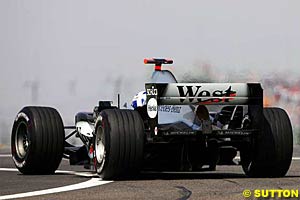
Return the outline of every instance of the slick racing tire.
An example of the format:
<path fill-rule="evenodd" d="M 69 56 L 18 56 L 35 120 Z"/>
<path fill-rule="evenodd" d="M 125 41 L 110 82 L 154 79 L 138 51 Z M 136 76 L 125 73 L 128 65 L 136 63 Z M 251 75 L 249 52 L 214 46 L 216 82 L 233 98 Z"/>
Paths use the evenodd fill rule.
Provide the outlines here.
<path fill-rule="evenodd" d="M 144 126 L 141 118 L 137 111 L 130 110 L 108 109 L 101 112 L 96 123 L 95 150 L 95 162 L 98 175 L 103 179 L 113 179 L 130 176 L 138 172 L 141 166 L 141 163 L 143 159 L 144 135 Z"/>
<path fill-rule="evenodd" d="M 241 151 L 241 159 L 242 167 L 246 175 L 250 177 L 283 177 L 287 172 L 290 166 L 292 158 L 293 150 L 293 135 L 290 120 L 287 114 L 283 109 L 277 108 L 264 108 L 264 128 L 261 137 L 257 137 L 256 141 L 254 141 L 254 149 L 249 151 Z"/>
<path fill-rule="evenodd" d="M 29 107 L 25 107 L 18 113 L 13 125 L 11 139 L 11 149 L 13 161 L 20 172 L 24 174 L 53 174 L 58 167 L 62 159 L 64 148 L 64 128 L 62 120 L 58 112 L 54 108 L 44 107 L 35 107 L 31 106 Z"/>

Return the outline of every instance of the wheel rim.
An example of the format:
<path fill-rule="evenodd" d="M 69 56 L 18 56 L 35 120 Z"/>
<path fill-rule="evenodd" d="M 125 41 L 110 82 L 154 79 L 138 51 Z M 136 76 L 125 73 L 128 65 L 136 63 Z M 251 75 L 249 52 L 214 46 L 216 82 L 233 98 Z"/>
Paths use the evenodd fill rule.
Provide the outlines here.
<path fill-rule="evenodd" d="M 19 158 L 23 159 L 26 155 L 29 149 L 30 142 L 28 136 L 27 128 L 27 124 L 23 122 L 21 122 L 18 126 L 16 130 L 16 134 L 15 141 L 16 151 Z"/>
<path fill-rule="evenodd" d="M 97 171 L 100 172 L 101 172 L 104 165 L 106 155 L 105 146 L 105 140 L 103 130 L 101 126 L 99 126 L 97 130 L 96 137 L 95 154 L 96 154 L 97 166 L 98 164 Z"/>

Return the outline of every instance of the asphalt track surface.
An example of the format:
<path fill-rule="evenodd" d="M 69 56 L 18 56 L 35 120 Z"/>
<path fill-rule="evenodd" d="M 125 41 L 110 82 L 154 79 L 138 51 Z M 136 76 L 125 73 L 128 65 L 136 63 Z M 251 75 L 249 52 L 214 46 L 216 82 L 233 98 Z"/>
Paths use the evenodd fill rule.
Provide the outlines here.
<path fill-rule="evenodd" d="M 294 158 L 290 169 L 286 177 L 282 178 L 246 178 L 240 166 L 217 166 L 217 170 L 213 172 L 185 173 L 144 173 L 133 180 L 127 180 L 107 182 L 101 180 L 90 171 L 84 170 L 82 166 L 69 166 L 68 161 L 63 160 L 59 168 L 55 175 L 40 175 L 30 176 L 20 174 L 15 168 L 8 149 L 0 149 L 0 200 L 10 198 L 15 199 L 18 197 L 26 197 L 21 199 L 30 199 L 34 200 L 39 199 L 112 199 L 178 199 L 182 200 L 189 199 L 245 199 L 242 194 L 245 189 L 250 189 L 251 191 L 255 189 L 300 189 L 300 146 L 294 146 Z"/>

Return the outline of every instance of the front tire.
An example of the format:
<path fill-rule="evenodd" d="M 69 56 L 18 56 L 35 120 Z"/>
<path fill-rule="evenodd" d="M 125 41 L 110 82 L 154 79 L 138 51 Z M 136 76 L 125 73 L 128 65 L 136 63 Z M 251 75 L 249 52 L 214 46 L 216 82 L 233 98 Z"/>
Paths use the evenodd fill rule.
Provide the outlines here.
<path fill-rule="evenodd" d="M 143 158 L 144 134 L 144 129 L 143 122 L 138 112 L 130 110 L 107 109 L 101 112 L 100 115 L 99 120 L 96 125 L 95 148 L 95 153 L 96 169 L 99 176 L 104 179 L 113 179 L 134 174 L 139 171 Z"/>
<path fill-rule="evenodd" d="M 64 148 L 64 128 L 62 120 L 58 112 L 54 108 L 46 107 L 37 107 L 29 106 L 23 108 L 17 115 L 13 125 L 11 140 L 11 149 L 13 161 L 20 172 L 24 174 L 53 174 L 58 167 L 62 159 Z"/>
<path fill-rule="evenodd" d="M 287 172 L 290 166 L 292 158 L 293 150 L 293 135 L 290 120 L 287 114 L 283 109 L 277 108 L 264 108 L 264 129 L 262 133 L 261 137 L 255 137 L 257 138 L 255 142 L 254 149 L 249 149 L 246 151 L 241 151 L 241 160 L 243 169 L 247 176 L 252 177 L 283 177 Z"/>

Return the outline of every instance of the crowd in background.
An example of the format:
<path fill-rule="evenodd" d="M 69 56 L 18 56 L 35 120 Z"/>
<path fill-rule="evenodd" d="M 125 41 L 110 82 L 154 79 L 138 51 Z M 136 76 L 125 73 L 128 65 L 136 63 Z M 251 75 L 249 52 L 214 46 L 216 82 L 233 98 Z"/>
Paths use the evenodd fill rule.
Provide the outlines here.
<path fill-rule="evenodd" d="M 300 78 L 292 78 L 290 79 L 286 76 L 271 75 L 271 76 L 262 78 L 262 82 L 264 89 L 264 106 L 277 106 L 285 109 L 289 115 L 292 123 L 294 133 L 294 137 L 295 143 L 300 143 Z"/>

